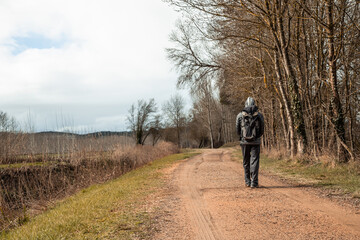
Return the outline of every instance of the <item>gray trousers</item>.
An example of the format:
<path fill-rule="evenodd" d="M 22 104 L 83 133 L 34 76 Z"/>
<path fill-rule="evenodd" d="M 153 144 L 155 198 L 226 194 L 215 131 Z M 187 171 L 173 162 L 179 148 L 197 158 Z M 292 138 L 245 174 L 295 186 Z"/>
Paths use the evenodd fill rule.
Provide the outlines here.
<path fill-rule="evenodd" d="M 260 145 L 241 145 L 243 156 L 243 163 L 245 179 L 245 183 L 249 185 L 253 185 L 257 186 L 258 184 L 259 161 L 260 159 Z"/>

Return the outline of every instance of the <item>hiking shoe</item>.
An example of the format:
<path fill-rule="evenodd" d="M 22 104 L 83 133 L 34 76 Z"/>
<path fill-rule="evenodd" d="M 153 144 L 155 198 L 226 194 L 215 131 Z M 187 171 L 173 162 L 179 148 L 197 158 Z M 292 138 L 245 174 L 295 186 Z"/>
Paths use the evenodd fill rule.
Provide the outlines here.
<path fill-rule="evenodd" d="M 254 188 L 258 188 L 260 186 L 257 184 L 251 184 L 251 186 L 249 187 Z"/>
<path fill-rule="evenodd" d="M 247 183 L 245 183 L 245 187 L 250 187 L 251 185 Z"/>

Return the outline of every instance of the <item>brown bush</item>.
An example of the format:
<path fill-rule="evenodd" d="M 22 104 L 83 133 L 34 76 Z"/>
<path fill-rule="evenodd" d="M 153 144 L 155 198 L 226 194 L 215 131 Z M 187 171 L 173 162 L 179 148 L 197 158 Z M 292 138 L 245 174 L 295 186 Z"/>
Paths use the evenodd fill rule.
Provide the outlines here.
<path fill-rule="evenodd" d="M 143 165 L 155 159 L 163 157 L 167 155 L 179 152 L 179 150 L 177 146 L 171 143 L 165 142 L 159 142 L 155 147 L 139 145 L 135 147 L 124 147 L 120 146 L 118 149 L 113 152 L 112 156 L 113 160 L 124 159 L 129 159 L 131 163 L 135 168 Z"/>
<path fill-rule="evenodd" d="M 264 154 L 271 158 L 276 159 L 283 159 L 288 158 L 288 153 L 286 149 L 284 148 L 277 149 L 275 148 L 271 148 L 270 150 L 266 148 L 263 148 L 262 150 Z"/>

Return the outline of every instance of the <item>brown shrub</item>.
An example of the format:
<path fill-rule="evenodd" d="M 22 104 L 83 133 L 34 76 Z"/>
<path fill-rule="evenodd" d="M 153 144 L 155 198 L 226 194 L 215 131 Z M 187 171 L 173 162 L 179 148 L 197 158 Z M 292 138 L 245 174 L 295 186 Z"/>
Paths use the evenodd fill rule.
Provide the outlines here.
<path fill-rule="evenodd" d="M 112 159 L 115 160 L 126 159 L 126 162 L 131 162 L 134 168 L 141 166 L 149 162 L 167 155 L 180 152 L 177 146 L 171 143 L 165 142 L 159 142 L 155 147 L 149 146 L 145 146 L 139 145 L 135 147 L 120 146 L 114 151 L 112 155 Z"/>
<path fill-rule="evenodd" d="M 337 165 L 336 156 L 335 157 L 332 153 L 331 155 L 330 152 L 325 152 L 327 153 L 324 153 L 318 157 L 318 160 L 325 166 L 329 166 L 327 167 L 333 168 Z"/>
<path fill-rule="evenodd" d="M 267 148 L 263 148 L 262 150 L 264 153 L 266 155 L 271 158 L 276 159 L 284 159 L 289 157 L 287 150 L 284 148 L 277 149 L 275 148 L 271 148 L 269 151 Z"/>

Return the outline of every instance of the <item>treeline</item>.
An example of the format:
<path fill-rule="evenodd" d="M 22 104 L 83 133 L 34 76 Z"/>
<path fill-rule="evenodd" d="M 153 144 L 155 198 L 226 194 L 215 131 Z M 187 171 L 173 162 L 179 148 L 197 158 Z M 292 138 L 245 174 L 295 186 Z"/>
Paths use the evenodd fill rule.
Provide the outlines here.
<path fill-rule="evenodd" d="M 232 142 L 236 140 L 234 125 L 235 112 L 233 112 L 227 107 L 221 105 L 216 95 L 211 89 L 207 88 L 199 91 L 193 95 L 193 105 L 190 110 L 186 109 L 185 99 L 180 95 L 175 95 L 163 104 L 159 110 L 154 99 L 147 100 L 140 100 L 131 106 L 127 120 L 128 126 L 132 132 L 137 144 L 150 144 L 154 145 L 160 140 L 176 143 L 181 148 L 196 147 L 219 147 L 228 142 Z"/>
<path fill-rule="evenodd" d="M 359 2 L 354 0 L 241 0 L 237 1 L 217 0 L 166 0 L 184 15 L 185 19 L 179 22 L 170 39 L 177 45 L 168 50 L 168 56 L 180 72 L 178 85 L 187 86 L 198 99 L 193 110 L 200 105 L 204 107 L 207 121 L 201 122 L 210 129 L 218 129 L 220 126 L 212 127 L 217 121 L 212 121 L 218 114 L 222 120 L 222 142 L 228 141 L 226 123 L 233 124 L 233 113 L 239 111 L 248 95 L 254 97 L 266 119 L 266 131 L 263 141 L 265 147 L 269 149 L 278 149 L 285 148 L 292 158 L 297 154 L 309 154 L 315 157 L 325 154 L 331 154 L 340 162 L 353 161 L 360 152 L 360 93 L 359 89 L 360 81 L 360 19 Z M 219 93 L 219 97 L 212 97 L 216 89 Z M 210 130 L 208 135 L 214 134 Z"/>

